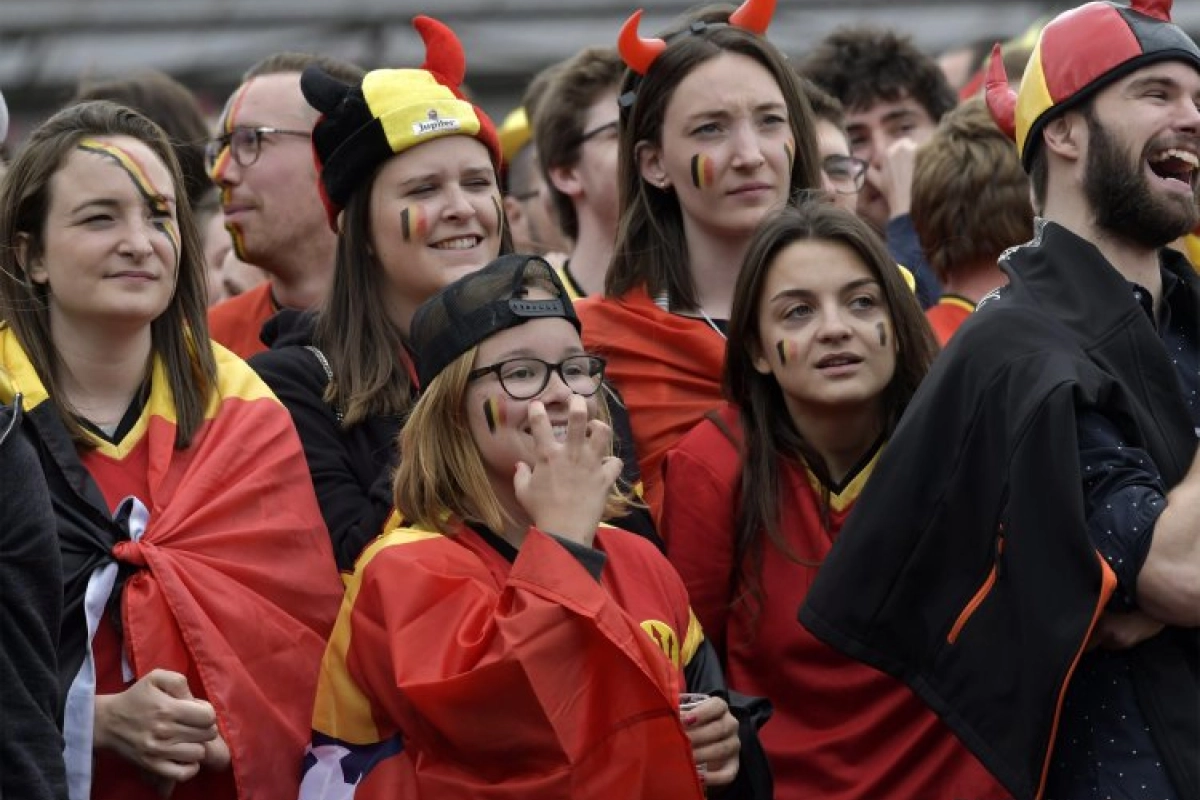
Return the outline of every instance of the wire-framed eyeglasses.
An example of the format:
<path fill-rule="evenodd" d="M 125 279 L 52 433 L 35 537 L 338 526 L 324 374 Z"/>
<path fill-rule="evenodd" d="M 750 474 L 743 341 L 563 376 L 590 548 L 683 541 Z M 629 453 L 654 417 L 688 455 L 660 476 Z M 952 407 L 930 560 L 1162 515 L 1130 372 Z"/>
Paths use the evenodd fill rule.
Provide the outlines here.
<path fill-rule="evenodd" d="M 487 366 L 474 369 L 468 375 L 470 382 L 493 373 L 498 377 L 502 389 L 514 400 L 532 399 L 542 393 L 548 384 L 552 372 L 557 373 L 566 386 L 574 393 L 585 397 L 593 395 L 601 387 L 606 361 L 601 357 L 588 354 L 582 354 L 567 357 L 556 364 L 531 357 L 524 357 L 509 359 Z"/>
<path fill-rule="evenodd" d="M 205 150 L 205 165 L 209 173 L 213 170 L 220 155 L 226 148 L 230 149 L 233 160 L 241 167 L 249 167 L 257 161 L 261 153 L 263 136 L 272 135 L 284 135 L 310 137 L 311 131 L 284 129 L 267 126 L 258 127 L 236 127 L 229 131 L 208 141 Z"/>
<path fill-rule="evenodd" d="M 839 194 L 854 194 L 863 188 L 868 167 L 868 163 L 861 159 L 846 155 L 828 155 L 822 161 L 822 170 Z"/>

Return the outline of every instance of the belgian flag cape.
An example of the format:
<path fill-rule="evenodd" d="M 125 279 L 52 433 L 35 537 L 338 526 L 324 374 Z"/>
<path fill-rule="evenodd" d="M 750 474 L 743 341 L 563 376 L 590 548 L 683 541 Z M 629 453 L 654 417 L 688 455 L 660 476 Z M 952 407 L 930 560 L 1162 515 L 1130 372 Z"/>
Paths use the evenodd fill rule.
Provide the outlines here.
<path fill-rule="evenodd" d="M 64 612 L 60 643 L 60 680 L 64 688 L 68 771 L 72 797 L 116 794 L 91 783 L 91 716 L 94 710 L 95 668 L 92 649 L 99 579 L 108 575 L 107 594 L 100 598 L 100 615 L 118 606 L 128 677 L 138 678 L 159 667 L 187 674 L 192 695 L 207 699 L 216 709 L 219 730 L 230 750 L 232 779 L 238 799 L 295 800 L 299 784 L 299 765 L 308 740 L 318 668 L 343 592 L 299 440 L 287 412 L 244 362 L 215 345 L 218 379 L 202 424 L 188 449 L 175 449 L 176 416 L 162 363 L 154 361 L 148 400 L 132 430 L 116 445 L 97 440 L 96 458 L 119 470 L 123 459 L 146 466 L 147 496 L 128 499 L 136 525 L 116 520 L 11 329 L 0 327 L 0 403 L 22 392 L 55 509 L 64 571 Z M 206 769 L 175 789 L 174 799 L 197 795 Z M 208 792 L 207 796 L 229 795 L 230 775 L 222 775 L 225 792 Z"/>

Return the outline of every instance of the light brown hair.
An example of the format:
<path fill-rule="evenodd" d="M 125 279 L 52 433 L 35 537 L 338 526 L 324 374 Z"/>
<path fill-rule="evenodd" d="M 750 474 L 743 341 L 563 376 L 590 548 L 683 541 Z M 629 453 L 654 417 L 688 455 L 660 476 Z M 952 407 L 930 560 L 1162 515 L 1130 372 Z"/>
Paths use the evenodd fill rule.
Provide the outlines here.
<path fill-rule="evenodd" d="M 512 523 L 492 488 L 477 445 L 471 435 L 465 400 L 478 348 L 474 346 L 440 372 L 424 390 L 401 434 L 400 441 L 401 458 L 394 482 L 394 503 L 408 524 L 451 534 L 457 521 L 479 522 L 494 532 L 504 531 L 507 523 Z M 611 489 L 603 519 L 616 519 L 628 511 L 629 499 L 618 489 L 619 483 Z M 603 392 L 596 394 L 600 420 L 611 422 Z"/>
<path fill-rule="evenodd" d="M 549 175 L 551 168 L 572 168 L 579 163 L 585 124 L 589 110 L 604 93 L 618 90 L 625 68 L 615 48 L 585 48 L 561 65 L 538 105 L 538 115 L 532 122 L 537 154 L 560 226 L 569 238 L 578 237 L 578 220 L 572 199 L 554 187 Z"/>
<path fill-rule="evenodd" d="M 1014 143 L 997 128 L 981 98 L 973 98 L 944 116 L 933 136 L 921 147 L 916 156 L 912 189 L 911 217 L 923 249 L 939 280 L 945 282 L 956 269 L 983 261 L 995 262 L 1006 249 L 1033 238 L 1033 210 L 1030 198 L 1030 182 L 1023 169 Z"/>

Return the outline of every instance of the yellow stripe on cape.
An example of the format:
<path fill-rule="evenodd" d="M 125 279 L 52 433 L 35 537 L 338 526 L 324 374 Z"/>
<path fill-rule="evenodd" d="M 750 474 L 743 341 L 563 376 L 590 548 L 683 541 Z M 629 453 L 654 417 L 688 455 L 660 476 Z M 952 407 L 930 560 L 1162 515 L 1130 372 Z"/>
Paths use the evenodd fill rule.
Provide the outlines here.
<path fill-rule="evenodd" d="M 49 400 L 48 393 L 29 358 L 9 326 L 0 324 L 0 402 L 9 403 L 18 392 L 24 396 L 24 407 L 28 412 Z M 234 399 L 247 401 L 264 400 L 279 403 L 267 386 L 245 362 L 218 344 L 211 342 L 217 367 L 217 389 L 210 398 L 205 413 L 206 420 L 214 419 L 223 401 Z M 138 420 L 118 445 L 95 438 L 98 452 L 115 459 L 123 459 L 142 439 L 152 418 L 158 417 L 173 425 L 178 421 L 163 362 L 156 356 L 152 367 L 150 395 Z"/>

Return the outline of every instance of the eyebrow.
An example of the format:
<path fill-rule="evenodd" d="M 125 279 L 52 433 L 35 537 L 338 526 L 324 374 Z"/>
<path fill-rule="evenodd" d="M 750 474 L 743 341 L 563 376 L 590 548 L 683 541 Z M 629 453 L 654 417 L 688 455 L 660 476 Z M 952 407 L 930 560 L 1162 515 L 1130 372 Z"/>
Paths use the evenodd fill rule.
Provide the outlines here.
<path fill-rule="evenodd" d="M 784 299 L 797 298 L 806 298 L 811 296 L 816 293 L 812 290 L 801 288 L 790 288 L 780 291 L 771 298 L 769 302 L 773 302 Z M 838 293 L 846 293 L 863 287 L 869 285 L 879 285 L 879 281 L 872 277 L 853 280 L 847 283 L 838 289 Z"/>
<path fill-rule="evenodd" d="M 531 348 L 516 348 L 516 349 L 505 351 L 498 355 L 494 363 L 519 358 L 526 358 L 541 359 Z M 564 349 L 562 357 L 567 357 L 586 354 L 586 350 L 582 346 L 570 345 Z"/>
<path fill-rule="evenodd" d="M 1135 92 L 1142 91 L 1149 88 L 1161 88 L 1177 90 L 1181 89 L 1179 82 L 1174 78 L 1164 75 L 1149 75 L 1132 81 L 1128 86 L 1129 92 Z"/>
<path fill-rule="evenodd" d="M 733 115 L 725 108 L 710 108 L 692 114 L 685 118 L 688 122 L 706 118 L 726 118 Z M 781 101 L 769 101 L 753 106 L 753 112 L 760 112 L 774 110 L 786 110 L 787 106 L 785 102 Z M 614 119 L 614 123 L 619 122 Z"/>

